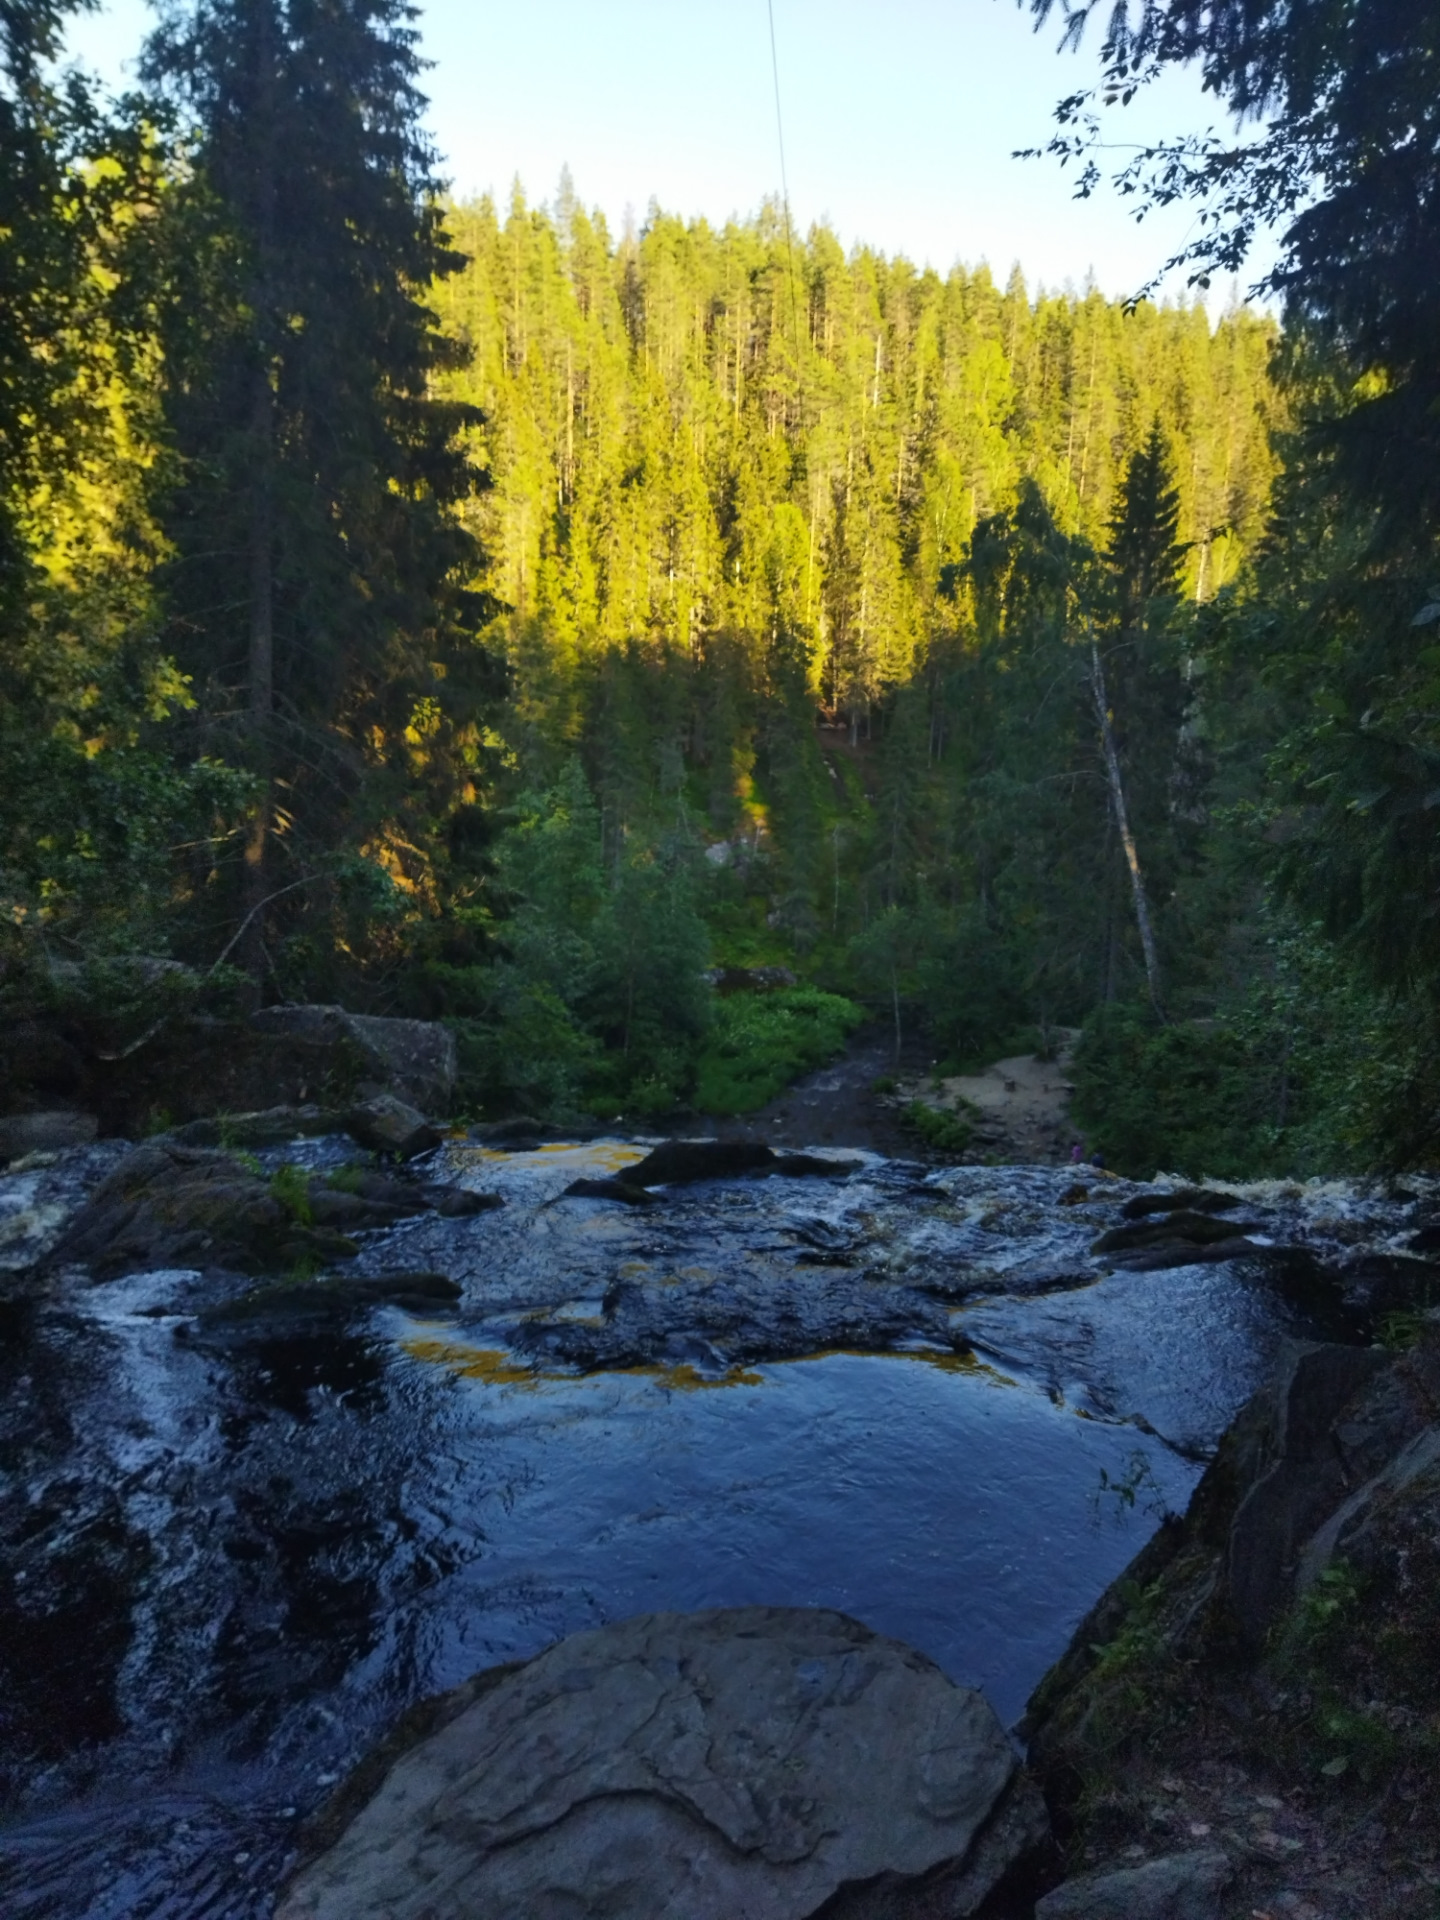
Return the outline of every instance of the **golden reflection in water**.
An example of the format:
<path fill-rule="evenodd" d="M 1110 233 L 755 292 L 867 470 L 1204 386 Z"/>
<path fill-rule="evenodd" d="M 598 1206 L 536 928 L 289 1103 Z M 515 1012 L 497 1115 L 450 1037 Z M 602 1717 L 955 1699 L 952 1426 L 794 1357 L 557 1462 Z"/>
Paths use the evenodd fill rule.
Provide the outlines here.
<path fill-rule="evenodd" d="M 481 1348 L 447 1340 L 412 1336 L 400 1342 L 403 1351 L 421 1362 L 443 1366 L 458 1377 L 478 1380 L 488 1385 L 517 1387 L 531 1392 L 543 1383 L 575 1383 L 583 1379 L 603 1379 L 612 1375 L 651 1380 L 671 1392 L 693 1392 L 737 1386 L 764 1386 L 764 1376 L 735 1364 L 719 1377 L 705 1377 L 690 1363 L 667 1366 L 657 1364 L 599 1370 L 589 1375 L 531 1367 L 520 1362 L 504 1349 Z"/>
<path fill-rule="evenodd" d="M 613 1174 L 644 1159 L 651 1149 L 620 1142 L 585 1143 L 581 1142 L 552 1142 L 522 1152 L 468 1145 L 463 1140 L 451 1143 L 451 1151 L 468 1160 L 479 1162 L 503 1162 L 512 1166 L 543 1165 L 546 1159 L 565 1154 L 584 1154 L 587 1168 Z"/>

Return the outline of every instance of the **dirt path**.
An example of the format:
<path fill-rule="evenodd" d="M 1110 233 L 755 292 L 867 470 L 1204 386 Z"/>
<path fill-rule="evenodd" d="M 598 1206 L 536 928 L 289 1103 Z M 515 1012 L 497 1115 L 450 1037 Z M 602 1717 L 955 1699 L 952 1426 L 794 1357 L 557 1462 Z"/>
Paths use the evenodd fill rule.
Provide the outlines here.
<path fill-rule="evenodd" d="M 903 1076 L 892 1098 L 898 1108 L 915 1101 L 944 1112 L 969 1112 L 973 1120 L 972 1144 L 962 1157 L 967 1160 L 1056 1165 L 1067 1162 L 1079 1137 L 1068 1116 L 1070 1055 L 1077 1033 L 1063 1029 L 1055 1058 L 1047 1063 L 1032 1054 L 1006 1057 L 978 1074 L 937 1079 L 923 1075 Z"/>
<path fill-rule="evenodd" d="M 928 1061 L 928 1049 L 920 1042 L 906 1045 L 897 1068 L 890 1029 L 877 1025 L 859 1030 L 841 1057 L 797 1081 L 776 1098 L 752 1114 L 714 1121 L 715 1129 L 721 1138 L 763 1140 L 778 1146 L 844 1146 L 861 1148 L 893 1157 L 914 1157 L 918 1150 L 915 1136 L 900 1126 L 899 1109 L 892 1098 L 876 1093 L 875 1083 L 919 1076 Z"/>
<path fill-rule="evenodd" d="M 1029 1054 L 999 1061 L 978 1075 L 935 1079 L 924 1041 L 907 1043 L 897 1067 L 890 1030 L 879 1025 L 862 1030 L 839 1059 L 808 1075 L 755 1113 L 714 1122 L 720 1138 L 758 1139 L 785 1146 L 854 1146 L 896 1157 L 933 1158 L 914 1131 L 902 1125 L 901 1114 L 913 1101 L 946 1112 L 966 1111 L 974 1121 L 971 1145 L 962 1153 L 943 1156 L 975 1163 L 1061 1164 L 1068 1161 L 1077 1136 L 1067 1117 L 1067 1066 L 1074 1035 L 1067 1032 L 1056 1060 L 1045 1064 Z"/>

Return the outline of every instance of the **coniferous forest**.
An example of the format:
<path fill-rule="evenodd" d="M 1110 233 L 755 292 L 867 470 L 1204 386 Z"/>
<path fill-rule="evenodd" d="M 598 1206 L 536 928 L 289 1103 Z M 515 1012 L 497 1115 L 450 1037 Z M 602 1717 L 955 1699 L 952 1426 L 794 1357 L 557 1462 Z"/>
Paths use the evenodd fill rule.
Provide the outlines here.
<path fill-rule="evenodd" d="M 468 1113 L 605 1117 L 744 1111 L 871 1018 L 953 1070 L 1080 1028 L 1075 1112 L 1091 1144 L 1128 1171 L 1307 1172 L 1431 1161 L 1440 1142 L 1440 920 L 1435 916 L 1440 693 L 1434 143 L 1396 130 L 1433 127 L 1434 8 L 1222 9 L 1151 0 L 1100 49 L 1112 89 L 1167 63 L 1197 62 L 1254 137 L 1143 154 L 1127 185 L 1219 204 L 1188 262 L 1202 288 L 1230 285 L 1257 221 L 1286 234 L 1268 305 L 1115 299 L 973 264 L 940 274 L 791 225 L 778 202 L 722 230 L 651 207 L 636 230 L 613 233 L 566 176 L 550 202 L 452 203 L 420 128 L 422 67 L 403 0 L 213 0 L 163 16 L 129 97 L 114 101 L 65 65 L 62 0 L 19 0 L 0 11 L 0 977 L 13 1097 L 44 1072 L 42 1028 L 118 1007 L 141 1045 L 160 997 L 202 1006 L 316 1000 L 455 1025 Z M 1055 155 L 1094 173 L 1098 136 L 1078 95 L 1064 110 Z M 784 992 L 717 998 L 707 968 L 786 967 Z"/>

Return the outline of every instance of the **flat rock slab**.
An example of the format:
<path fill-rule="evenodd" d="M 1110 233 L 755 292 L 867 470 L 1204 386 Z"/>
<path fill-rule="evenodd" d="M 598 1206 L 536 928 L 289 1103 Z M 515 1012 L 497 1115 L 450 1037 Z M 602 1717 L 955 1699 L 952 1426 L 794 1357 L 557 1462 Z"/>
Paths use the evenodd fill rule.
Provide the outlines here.
<path fill-rule="evenodd" d="M 1045 1835 L 1045 1812 L 996 1716 L 980 1693 L 957 1686 L 925 1657 L 837 1612 L 804 1609 L 752 1608 L 643 1616 L 569 1638 L 501 1678 L 396 1762 L 335 1845 L 299 1873 L 281 1902 L 276 1920 L 474 1920 L 474 1916 L 586 1914 L 612 1920 L 801 1920 L 824 1909 L 857 1920 L 921 1910 L 933 1920 L 962 1920 Z"/>
<path fill-rule="evenodd" d="M 1157 1859 L 1133 1868 L 1084 1875 L 1066 1882 L 1036 1903 L 1035 1920 L 1220 1920 L 1220 1896 L 1235 1874 L 1228 1857 L 1220 1850 L 1198 1850 Z"/>

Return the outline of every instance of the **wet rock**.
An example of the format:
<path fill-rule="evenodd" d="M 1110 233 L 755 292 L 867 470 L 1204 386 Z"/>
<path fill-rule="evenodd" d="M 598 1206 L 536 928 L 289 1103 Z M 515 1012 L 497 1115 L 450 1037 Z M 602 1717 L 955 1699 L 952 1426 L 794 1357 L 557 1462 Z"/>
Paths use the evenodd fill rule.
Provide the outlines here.
<path fill-rule="evenodd" d="M 1091 1251 L 1097 1255 L 1136 1250 L 1178 1241 L 1190 1246 L 1201 1247 L 1241 1238 L 1248 1234 L 1263 1231 L 1263 1224 L 1258 1222 L 1237 1222 L 1216 1218 L 1212 1213 L 1186 1208 L 1166 1212 L 1162 1219 L 1139 1219 L 1130 1224 L 1108 1230 L 1094 1242 Z"/>
<path fill-rule="evenodd" d="M 802 1153 L 787 1153 L 778 1156 L 771 1170 L 775 1175 L 783 1177 L 817 1177 L 844 1179 L 857 1170 L 863 1163 L 854 1159 L 842 1160 Z"/>
<path fill-rule="evenodd" d="M 1188 1266 L 1220 1264 L 1236 1260 L 1253 1260 L 1258 1256 L 1269 1262 L 1290 1255 L 1295 1250 L 1287 1248 L 1270 1248 L 1244 1237 L 1230 1236 L 1212 1243 L 1199 1245 L 1192 1242 L 1167 1239 L 1157 1245 L 1109 1255 L 1107 1263 L 1113 1268 L 1131 1272 L 1153 1272 Z"/>
<path fill-rule="evenodd" d="M 1217 1849 L 1174 1854 L 1123 1870 L 1086 1874 L 1066 1882 L 1036 1903 L 1034 1920 L 1219 1920 L 1222 1894 L 1235 1875 L 1227 1856 Z"/>
<path fill-rule="evenodd" d="M 438 1023 L 354 1015 L 335 1005 L 302 1005 L 265 1008 L 251 1016 L 250 1029 L 263 1040 L 277 1042 L 313 1057 L 316 1083 L 341 1078 L 349 1070 L 356 1092 L 364 1099 L 385 1093 L 431 1114 L 448 1112 L 458 1071 L 454 1034 Z"/>
<path fill-rule="evenodd" d="M 1440 1264 L 1409 1254 L 1393 1254 L 1376 1251 L 1358 1254 L 1335 1265 L 1333 1272 L 1343 1310 L 1364 1334 L 1378 1332 L 1386 1316 L 1440 1304 Z"/>
<path fill-rule="evenodd" d="M 345 1273 L 304 1280 L 272 1283 L 253 1288 L 233 1299 L 202 1311 L 195 1324 L 201 1336 L 229 1331 L 252 1333 L 262 1322 L 267 1331 L 277 1324 L 291 1326 L 301 1321 L 335 1320 L 376 1305 L 391 1304 L 421 1313 L 452 1305 L 461 1298 L 462 1288 L 443 1274 L 425 1271 L 372 1274 Z M 182 1337 L 190 1337 L 182 1326 Z"/>
<path fill-rule="evenodd" d="M 1125 1202 L 1121 1209 L 1122 1217 L 1128 1220 L 1138 1220 L 1154 1214 L 1181 1210 L 1211 1214 L 1230 1211 L 1244 1204 L 1240 1196 L 1217 1190 L 1186 1187 L 1136 1195 Z"/>
<path fill-rule="evenodd" d="M 615 1201 L 630 1206 L 650 1206 L 656 1204 L 656 1197 L 643 1187 L 621 1178 L 580 1178 L 571 1183 L 564 1191 L 562 1197 L 581 1198 Z"/>
<path fill-rule="evenodd" d="M 1357 1567 L 1375 1563 L 1377 1539 L 1384 1534 L 1390 1512 L 1407 1501 L 1411 1490 L 1440 1475 L 1440 1312 L 1431 1312 L 1415 1348 L 1379 1370 L 1332 1424 L 1332 1433 L 1347 1485 L 1353 1489 L 1308 1541 L 1299 1559 L 1295 1582 L 1296 1593 L 1306 1593 L 1338 1557 Z M 1440 1528 L 1432 1529 L 1432 1541 L 1440 1546 Z"/>
<path fill-rule="evenodd" d="M 602 1913 L 616 1920 L 684 1913 L 686 1920 L 801 1920 L 840 1900 L 848 1920 L 875 1920 L 909 1910 L 917 1896 L 932 1915 L 966 1917 L 1045 1836 L 1044 1812 L 994 1714 L 980 1694 L 956 1686 L 924 1657 L 836 1612 L 750 1608 L 689 1614 L 653 1614 L 571 1637 L 481 1691 L 463 1690 L 455 1715 L 397 1761 L 334 1846 L 295 1877 L 276 1920 L 466 1920 L 473 1914 Z"/>
<path fill-rule="evenodd" d="M 344 1127 L 360 1145 L 402 1160 L 413 1158 L 439 1144 L 444 1136 L 421 1112 L 393 1095 L 381 1094 L 349 1110 L 345 1116 Z"/>
<path fill-rule="evenodd" d="M 0 1119 L 0 1161 L 14 1161 L 34 1152 L 51 1152 L 90 1144 L 97 1137 L 98 1121 L 94 1115 L 66 1108 L 12 1115 Z"/>
<path fill-rule="evenodd" d="M 426 1212 L 453 1219 L 485 1212 L 503 1204 L 497 1196 L 444 1185 L 397 1179 L 370 1167 L 346 1167 L 326 1177 L 307 1177 L 297 1168 L 268 1178 L 232 1155 L 161 1139 L 129 1152 L 68 1225 L 50 1251 L 49 1265 L 84 1264 L 101 1280 L 148 1268 L 195 1266 L 254 1272 L 302 1263 L 310 1268 L 355 1254 L 354 1234 L 373 1231 Z"/>
<path fill-rule="evenodd" d="M 772 1148 L 761 1142 L 708 1140 L 698 1141 L 671 1140 L 655 1148 L 641 1160 L 625 1169 L 627 1183 L 642 1187 L 691 1183 L 704 1180 L 730 1178 L 771 1168 L 778 1157 Z"/>
<path fill-rule="evenodd" d="M 355 1253 L 355 1243 L 335 1230 L 305 1223 L 268 1182 L 226 1154 L 159 1141 L 135 1149 L 98 1188 L 52 1248 L 48 1262 L 53 1268 L 74 1263 L 88 1266 L 98 1280 L 149 1268 L 223 1266 L 246 1272 L 305 1262 L 322 1264 Z"/>
<path fill-rule="evenodd" d="M 846 1177 L 863 1163 L 800 1153 L 778 1154 L 765 1143 L 740 1140 L 715 1140 L 693 1141 L 671 1140 L 653 1149 L 644 1159 L 625 1169 L 624 1181 L 638 1187 L 687 1184 L 704 1180 L 732 1178 L 743 1175 L 772 1173 L 787 1176 Z"/>

